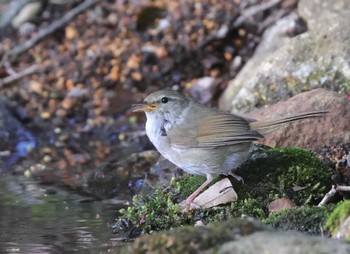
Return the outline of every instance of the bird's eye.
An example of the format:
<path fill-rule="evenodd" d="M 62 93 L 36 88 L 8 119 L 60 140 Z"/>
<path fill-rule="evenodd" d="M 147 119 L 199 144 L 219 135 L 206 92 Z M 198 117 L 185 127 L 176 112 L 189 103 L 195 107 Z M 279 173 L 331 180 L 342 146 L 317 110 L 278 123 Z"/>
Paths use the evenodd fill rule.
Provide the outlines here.
<path fill-rule="evenodd" d="M 163 97 L 161 100 L 162 103 L 166 103 L 170 100 L 166 97 Z"/>

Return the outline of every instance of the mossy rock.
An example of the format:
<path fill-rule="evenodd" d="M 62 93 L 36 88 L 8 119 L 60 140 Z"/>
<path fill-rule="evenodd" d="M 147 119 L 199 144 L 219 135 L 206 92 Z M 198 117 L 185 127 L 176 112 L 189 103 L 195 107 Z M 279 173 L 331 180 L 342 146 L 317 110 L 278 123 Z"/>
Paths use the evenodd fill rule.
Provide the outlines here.
<path fill-rule="evenodd" d="M 350 215 L 350 201 L 345 201 L 340 203 L 334 208 L 334 209 L 327 219 L 327 220 L 325 224 L 325 228 L 330 231 L 332 236 L 335 236 L 336 234 L 339 230 L 341 225 Z M 346 239 L 346 240 L 350 242 L 350 239 Z"/>
<path fill-rule="evenodd" d="M 320 235 L 325 232 L 322 232 L 322 225 L 324 225 L 333 207 L 332 205 L 330 206 L 320 206 L 322 207 L 314 206 L 305 206 L 297 207 L 285 210 L 278 212 L 274 212 L 269 215 L 263 222 L 271 226 L 276 229 L 283 230 L 295 230 L 306 233 L 310 235 Z"/>
<path fill-rule="evenodd" d="M 211 254 L 218 253 L 222 254 L 241 253 L 251 254 L 260 253 L 285 253 L 306 254 L 335 253 L 333 254 L 350 253 L 350 245 L 341 241 L 320 237 L 311 236 L 295 231 L 286 231 L 284 232 L 272 230 L 271 228 L 252 218 L 236 218 L 223 222 L 209 223 L 206 227 L 200 226 L 184 226 L 172 230 L 159 232 L 137 238 L 134 242 L 122 247 L 112 250 L 111 253 L 152 253 L 156 254 L 173 253 L 204 253 Z"/>
<path fill-rule="evenodd" d="M 232 219 L 224 223 L 212 223 L 205 227 L 201 226 L 196 227 L 190 226 L 184 226 L 165 232 L 161 232 L 143 236 L 135 240 L 134 242 L 115 251 L 115 253 L 131 253 L 135 254 L 140 253 L 199 253 L 214 248 L 219 248 L 223 243 L 241 238 L 241 237 L 250 235 L 255 232 L 264 231 L 270 231 L 270 229 L 259 221 L 252 219 Z"/>
<path fill-rule="evenodd" d="M 238 201 L 208 209 L 200 209 L 182 214 L 177 203 L 183 200 L 203 183 L 204 177 L 186 175 L 173 180 L 169 186 L 161 188 L 148 195 L 134 197 L 133 205 L 121 211 L 121 215 L 114 227 L 118 233 L 122 231 L 133 232 L 138 229 L 142 232 L 152 232 L 177 227 L 181 225 L 193 225 L 196 221 L 209 222 L 226 220 L 233 217 L 251 216 L 261 220 L 268 218 L 268 204 L 277 198 L 286 197 L 298 205 L 314 205 L 318 203 L 325 193 L 331 186 L 331 171 L 310 152 L 302 149 L 292 148 L 275 149 L 264 146 L 257 146 L 253 151 L 250 159 L 238 169 L 237 173 L 243 177 L 244 184 L 233 179 L 233 186 L 238 194 Z"/>
<path fill-rule="evenodd" d="M 249 159 L 238 169 L 237 173 L 244 178 L 245 184 L 237 186 L 237 182 L 233 182 L 235 190 L 240 198 L 252 198 L 265 207 L 272 201 L 278 198 L 287 197 L 297 205 L 303 205 L 307 204 L 312 205 L 318 204 L 326 192 L 330 189 L 332 184 L 331 179 L 332 171 L 310 151 L 298 148 L 280 148 L 276 149 L 260 145 L 254 148 Z"/>

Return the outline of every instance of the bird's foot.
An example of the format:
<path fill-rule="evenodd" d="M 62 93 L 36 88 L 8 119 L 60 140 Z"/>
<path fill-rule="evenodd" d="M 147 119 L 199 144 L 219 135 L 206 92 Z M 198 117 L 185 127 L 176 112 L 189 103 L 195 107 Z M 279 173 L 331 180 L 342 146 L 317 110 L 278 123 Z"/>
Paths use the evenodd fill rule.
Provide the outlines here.
<path fill-rule="evenodd" d="M 198 209 L 201 207 L 192 201 L 185 200 L 181 202 L 180 201 L 179 206 L 181 211 L 183 212 L 187 212 L 191 210 Z"/>
<path fill-rule="evenodd" d="M 232 172 L 228 173 L 232 176 L 238 181 L 242 182 L 244 185 L 244 179 L 240 176 Z"/>

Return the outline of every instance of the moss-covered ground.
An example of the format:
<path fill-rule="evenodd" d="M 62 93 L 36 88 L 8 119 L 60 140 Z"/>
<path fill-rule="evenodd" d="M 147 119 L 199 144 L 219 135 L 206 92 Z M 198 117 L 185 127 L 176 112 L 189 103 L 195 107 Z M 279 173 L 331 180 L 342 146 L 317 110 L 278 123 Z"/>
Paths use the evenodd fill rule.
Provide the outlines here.
<path fill-rule="evenodd" d="M 122 211 L 115 228 L 130 232 L 130 228 L 138 229 L 140 233 L 150 232 L 173 228 L 182 225 L 192 225 L 199 221 L 205 223 L 226 220 L 232 217 L 241 217 L 248 216 L 257 218 L 278 227 L 278 218 L 291 222 L 295 221 L 301 225 L 289 226 L 289 228 L 299 229 L 308 222 L 297 221 L 296 216 L 302 217 L 301 214 L 305 215 L 305 220 L 314 225 L 314 221 L 324 222 L 327 210 L 323 208 L 311 207 L 317 204 L 331 186 L 331 170 L 312 153 L 306 150 L 295 148 L 286 148 L 276 149 L 264 146 L 256 146 L 253 150 L 251 156 L 236 172 L 243 177 L 244 183 L 232 179 L 233 186 L 238 195 L 238 201 L 208 209 L 199 209 L 184 213 L 180 211 L 178 203 L 183 200 L 205 180 L 203 177 L 187 175 L 174 179 L 169 186 L 165 186 L 148 195 L 135 196 L 132 205 Z M 271 201 L 282 197 L 287 198 L 294 202 L 299 208 L 292 209 L 289 215 L 269 215 L 268 206 Z M 305 229 L 303 231 L 315 234 L 320 233 L 313 229 Z"/>

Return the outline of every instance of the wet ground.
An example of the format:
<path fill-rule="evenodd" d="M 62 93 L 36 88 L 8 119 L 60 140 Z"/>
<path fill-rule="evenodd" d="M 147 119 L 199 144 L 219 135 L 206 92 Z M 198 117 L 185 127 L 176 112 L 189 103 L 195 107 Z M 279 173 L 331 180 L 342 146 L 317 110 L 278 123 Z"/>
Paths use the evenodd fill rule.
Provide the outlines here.
<path fill-rule="evenodd" d="M 105 201 L 103 202 L 97 201 L 91 202 L 84 197 L 57 189 L 51 186 L 45 186 L 39 185 L 32 180 L 22 177 L 6 175 L 0 176 L 0 253 L 23 253 L 27 254 L 62 253 L 108 253 L 110 249 L 119 247 L 114 246 L 120 244 L 113 234 L 110 226 L 115 220 L 118 207 Z"/>

